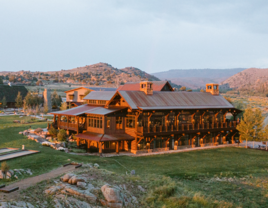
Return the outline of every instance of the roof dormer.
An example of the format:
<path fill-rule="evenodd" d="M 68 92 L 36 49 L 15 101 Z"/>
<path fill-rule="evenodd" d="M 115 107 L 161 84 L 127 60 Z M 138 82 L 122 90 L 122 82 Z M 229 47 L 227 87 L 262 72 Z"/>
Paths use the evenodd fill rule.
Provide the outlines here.
<path fill-rule="evenodd" d="M 213 84 L 206 84 L 206 92 L 208 92 L 212 94 L 213 95 L 219 95 L 219 84 L 215 84 L 211 83 Z"/>
<path fill-rule="evenodd" d="M 148 81 L 143 81 L 145 82 L 140 82 L 140 91 L 146 92 L 144 93 L 148 95 L 153 95 L 153 83 Z"/>

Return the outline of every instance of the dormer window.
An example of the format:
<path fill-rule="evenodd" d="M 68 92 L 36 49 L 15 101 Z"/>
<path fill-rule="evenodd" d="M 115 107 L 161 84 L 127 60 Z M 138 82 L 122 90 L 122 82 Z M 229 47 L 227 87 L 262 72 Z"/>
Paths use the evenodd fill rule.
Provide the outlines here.
<path fill-rule="evenodd" d="M 69 99 L 72 100 L 74 99 L 74 94 L 70 94 L 72 95 L 69 95 Z"/>

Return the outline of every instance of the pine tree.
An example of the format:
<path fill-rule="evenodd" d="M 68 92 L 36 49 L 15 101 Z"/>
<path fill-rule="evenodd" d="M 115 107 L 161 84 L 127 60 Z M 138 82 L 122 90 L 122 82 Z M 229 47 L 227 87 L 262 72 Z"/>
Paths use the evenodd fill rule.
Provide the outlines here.
<path fill-rule="evenodd" d="M 23 102 L 22 97 L 20 92 L 19 90 L 16 100 L 16 107 L 19 108 L 23 106 Z"/>
<path fill-rule="evenodd" d="M 261 141 L 263 137 L 264 133 L 263 123 L 264 119 L 264 118 L 262 115 L 261 110 L 257 108 L 254 112 L 252 108 L 247 108 L 245 111 L 243 118 L 240 123 L 237 127 L 238 132 L 239 131 L 242 140 L 246 140 L 246 147 L 247 145 L 247 141 Z"/>

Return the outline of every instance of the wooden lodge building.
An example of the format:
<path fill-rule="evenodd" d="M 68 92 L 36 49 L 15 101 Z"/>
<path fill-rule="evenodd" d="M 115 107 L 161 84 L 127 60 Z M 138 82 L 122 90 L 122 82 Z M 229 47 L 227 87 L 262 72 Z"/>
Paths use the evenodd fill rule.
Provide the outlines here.
<path fill-rule="evenodd" d="M 206 92 L 196 92 L 174 91 L 168 82 L 147 82 L 133 83 L 129 83 L 119 87 L 117 91 L 93 91 L 83 98 L 88 103 L 83 105 L 63 111 L 53 112 L 54 116 L 54 126 L 60 129 L 66 129 L 68 133 L 74 133 L 77 140 L 78 147 L 82 145 L 86 147 L 91 151 L 110 152 L 129 151 L 133 153 L 163 151 L 183 148 L 200 147 L 212 145 L 216 145 L 234 142 L 234 137 L 238 135 L 236 117 L 241 111 L 237 109 L 219 94 L 219 84 L 206 84 Z M 233 121 L 226 119 L 228 113 L 233 115 Z"/>
<path fill-rule="evenodd" d="M 72 107 L 76 107 L 82 105 L 85 101 L 84 102 L 84 97 L 85 97 L 87 92 L 90 91 L 90 92 L 97 91 L 114 91 L 114 93 L 117 89 L 118 88 L 114 88 L 96 87 L 81 87 L 73 89 L 66 91 L 65 90 L 66 96 L 66 103 L 69 105 L 67 106 L 71 105 Z"/>

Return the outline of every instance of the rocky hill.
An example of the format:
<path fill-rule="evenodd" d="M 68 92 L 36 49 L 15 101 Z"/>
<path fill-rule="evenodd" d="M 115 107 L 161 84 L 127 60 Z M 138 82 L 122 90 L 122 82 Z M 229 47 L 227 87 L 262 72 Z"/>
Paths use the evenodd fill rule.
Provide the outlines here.
<path fill-rule="evenodd" d="M 178 84 L 184 86 L 194 89 L 200 88 L 204 87 L 206 83 L 220 83 L 232 76 L 244 70 L 246 68 L 235 68 L 231 69 L 174 69 L 172 70 L 155 73 L 151 74 L 158 78 L 162 80 L 171 80 L 173 84 Z"/>
<path fill-rule="evenodd" d="M 9 81 L 15 84 L 35 85 L 44 84 L 58 83 L 79 84 L 92 85 L 101 86 L 116 87 L 127 82 L 152 81 L 159 81 L 160 79 L 141 70 L 137 68 L 133 67 L 128 67 L 121 69 L 116 68 L 111 65 L 107 63 L 98 63 L 91 65 L 87 65 L 83 67 L 78 67 L 73 69 L 56 71 L 40 72 L 21 71 L 17 72 L 0 72 L 0 75 L 5 82 Z"/>
<path fill-rule="evenodd" d="M 229 85 L 230 88 L 241 90 L 248 90 L 252 91 L 253 90 L 259 92 L 267 92 L 268 88 L 268 68 L 264 69 L 256 68 L 249 68 L 230 77 L 223 82 L 223 84 L 228 85 Z"/>

